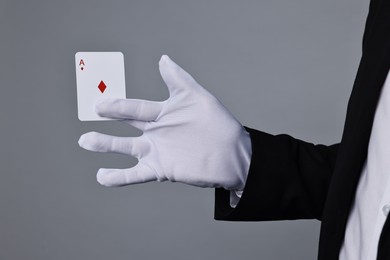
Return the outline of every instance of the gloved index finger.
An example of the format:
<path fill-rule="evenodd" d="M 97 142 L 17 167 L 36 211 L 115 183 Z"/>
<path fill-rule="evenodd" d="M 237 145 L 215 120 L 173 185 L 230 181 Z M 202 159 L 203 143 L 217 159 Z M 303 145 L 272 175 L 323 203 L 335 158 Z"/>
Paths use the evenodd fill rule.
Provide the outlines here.
<path fill-rule="evenodd" d="M 98 115 L 104 117 L 118 119 L 132 119 L 142 121 L 154 121 L 158 116 L 162 110 L 163 102 L 152 101 L 135 99 L 107 99 L 95 105 L 95 110 Z"/>

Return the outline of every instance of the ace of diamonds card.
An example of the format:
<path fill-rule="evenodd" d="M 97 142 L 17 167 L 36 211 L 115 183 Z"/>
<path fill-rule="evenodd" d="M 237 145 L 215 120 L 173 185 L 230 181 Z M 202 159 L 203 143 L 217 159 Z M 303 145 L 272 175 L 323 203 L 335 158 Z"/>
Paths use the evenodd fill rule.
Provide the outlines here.
<path fill-rule="evenodd" d="M 124 55 L 120 52 L 77 52 L 75 56 L 77 91 L 78 117 L 80 121 L 94 121 L 111 120 L 109 119 L 98 116 L 95 111 L 95 104 L 107 98 L 126 98 L 125 80 L 124 61 Z"/>

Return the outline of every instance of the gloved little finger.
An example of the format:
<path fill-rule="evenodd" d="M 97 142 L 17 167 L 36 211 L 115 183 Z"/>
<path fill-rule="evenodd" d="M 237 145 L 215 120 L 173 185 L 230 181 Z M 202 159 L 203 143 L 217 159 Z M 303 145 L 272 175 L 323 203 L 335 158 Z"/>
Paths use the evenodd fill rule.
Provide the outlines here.
<path fill-rule="evenodd" d="M 133 184 L 143 183 L 157 180 L 156 176 L 152 169 L 141 163 L 138 163 L 137 165 L 131 168 L 125 169 L 108 169 L 102 168 L 98 170 L 97 176 L 97 180 L 101 185 L 109 187 L 115 187 Z"/>

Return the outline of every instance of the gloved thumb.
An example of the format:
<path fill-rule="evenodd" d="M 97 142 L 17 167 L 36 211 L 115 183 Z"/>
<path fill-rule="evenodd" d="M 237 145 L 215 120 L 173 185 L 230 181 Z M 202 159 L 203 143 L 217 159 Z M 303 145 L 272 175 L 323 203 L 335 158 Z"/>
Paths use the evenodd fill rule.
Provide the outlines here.
<path fill-rule="evenodd" d="M 172 96 L 182 91 L 187 90 L 191 88 L 199 88 L 200 86 L 193 78 L 193 77 L 179 66 L 166 55 L 162 55 L 162 56 L 159 62 L 159 67 L 160 73 L 164 81 L 168 88 L 170 96 Z"/>

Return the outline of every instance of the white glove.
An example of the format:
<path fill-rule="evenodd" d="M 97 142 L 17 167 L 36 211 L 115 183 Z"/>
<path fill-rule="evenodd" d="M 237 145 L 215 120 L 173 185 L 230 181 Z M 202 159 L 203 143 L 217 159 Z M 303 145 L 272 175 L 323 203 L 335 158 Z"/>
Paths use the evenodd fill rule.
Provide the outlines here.
<path fill-rule="evenodd" d="M 143 131 L 143 135 L 136 137 L 116 137 L 93 132 L 86 133 L 79 138 L 79 145 L 84 149 L 100 152 L 114 152 L 133 156 L 138 159 L 138 165 L 128 169 L 99 169 L 97 179 L 100 184 L 107 186 L 118 186 L 155 181 L 166 181 L 179 182 L 202 187 L 220 187 L 230 190 L 242 190 L 245 184 L 251 157 L 251 145 L 250 136 L 243 127 L 217 99 L 201 86 L 186 72 L 167 56 L 163 55 L 160 60 L 159 67 L 161 75 L 169 90 L 169 98 L 161 102 L 131 99 L 109 99 L 104 101 L 96 106 L 96 111 L 100 116 L 117 119 L 125 122 Z"/>

